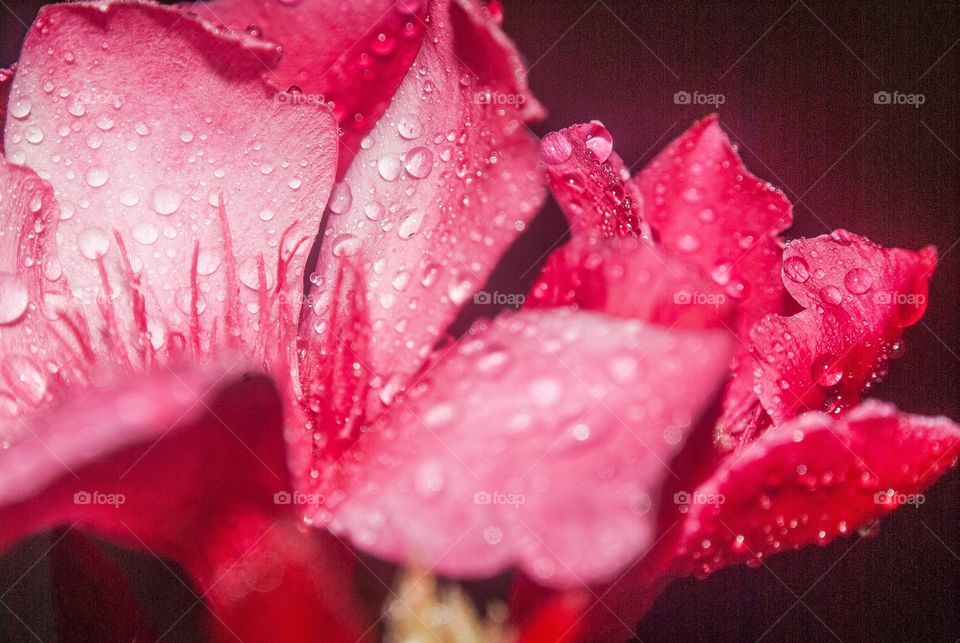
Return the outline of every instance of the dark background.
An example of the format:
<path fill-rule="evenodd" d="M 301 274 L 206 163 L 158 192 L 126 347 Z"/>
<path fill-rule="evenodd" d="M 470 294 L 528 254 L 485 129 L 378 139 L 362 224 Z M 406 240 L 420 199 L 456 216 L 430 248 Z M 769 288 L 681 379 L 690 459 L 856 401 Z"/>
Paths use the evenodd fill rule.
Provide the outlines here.
<path fill-rule="evenodd" d="M 960 118 L 957 113 L 960 90 L 960 5 L 955 2 L 733 2 L 600 0 L 505 0 L 506 28 L 529 62 L 531 86 L 552 113 L 536 130 L 539 134 L 585 120 L 601 119 L 612 132 L 619 155 L 639 168 L 710 107 L 675 105 L 675 91 L 724 95 L 719 117 L 752 171 L 783 189 L 796 207 L 790 237 L 815 236 L 842 226 L 884 245 L 915 249 L 932 242 L 940 248 L 941 262 L 931 285 L 930 305 L 924 320 L 906 333 L 906 353 L 874 393 L 906 411 L 960 417 L 960 279 Z M 777 556 L 760 569 L 728 568 L 703 581 L 677 581 L 663 594 L 637 632 L 641 640 L 794 641 L 960 641 L 960 477 L 955 470 L 929 491 L 921 508 L 904 507 L 885 519 L 876 537 L 849 536 L 828 546 Z M 27 627 L 45 642 L 55 635 L 43 618 L 49 591 L 51 555 L 30 567 L 50 546 L 52 539 L 38 537 L 0 560 L 0 636 L 5 640 L 34 640 Z M 523 274 L 534 257 L 563 237 L 563 218 L 552 203 L 501 268 L 500 275 Z M 23 34 L 40 4 L 27 0 L 0 0 L 0 66 L 15 61 Z M 155 604 L 173 604 L 171 622 L 193 602 L 168 571 L 154 561 L 140 560 L 144 598 Z M 924 95 L 922 107 L 874 104 L 873 94 L 882 91 Z M 188 641 L 203 608 L 195 608 L 167 637 Z"/>

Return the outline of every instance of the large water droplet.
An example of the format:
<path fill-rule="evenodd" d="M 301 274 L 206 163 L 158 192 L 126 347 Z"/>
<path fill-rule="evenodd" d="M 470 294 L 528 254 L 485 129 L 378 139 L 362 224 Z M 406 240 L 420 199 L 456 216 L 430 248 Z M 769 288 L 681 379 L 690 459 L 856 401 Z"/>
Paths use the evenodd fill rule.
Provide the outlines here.
<path fill-rule="evenodd" d="M 868 270 L 858 267 L 852 269 L 846 273 L 844 280 L 844 284 L 848 291 L 856 295 L 864 294 L 872 287 L 874 279 L 872 274 Z"/>
<path fill-rule="evenodd" d="M 838 305 L 842 303 L 843 297 L 842 293 L 839 288 L 832 285 L 829 285 L 822 288 L 820 292 L 821 299 L 826 303 L 833 305 Z"/>
<path fill-rule="evenodd" d="M 401 239 L 409 239 L 417 233 L 422 225 L 425 214 L 424 210 L 416 209 L 408 212 L 404 219 L 398 227 L 397 232 Z"/>
<path fill-rule="evenodd" d="M 86 181 L 88 185 L 95 188 L 103 186 L 108 181 L 109 173 L 105 168 L 93 167 L 86 172 Z"/>
<path fill-rule="evenodd" d="M 24 119 L 30 114 L 32 107 L 31 101 L 24 99 L 17 99 L 10 102 L 9 109 L 9 114 L 15 118 L 20 119 Z"/>
<path fill-rule="evenodd" d="M 802 257 L 796 256 L 791 256 L 786 259 L 783 264 L 783 270 L 785 275 L 791 280 L 797 283 L 805 283 L 810 277 L 809 267 L 807 263 Z"/>
<path fill-rule="evenodd" d="M 12 324 L 20 320 L 26 312 L 29 302 L 29 293 L 25 284 L 15 275 L 7 273 L 0 273 L 0 325 L 7 325 Z"/>
<path fill-rule="evenodd" d="M 133 226 L 131 233 L 135 241 L 143 245 L 151 245 L 159 239 L 159 231 L 151 222 L 139 222 Z"/>
<path fill-rule="evenodd" d="M 383 179 L 387 181 L 395 181 L 400 175 L 402 169 L 402 165 L 400 159 L 394 156 L 387 156 L 380 159 L 377 164 L 378 172 Z"/>
<path fill-rule="evenodd" d="M 602 163 L 608 161 L 613 149 L 613 141 L 612 136 L 606 128 L 598 121 L 593 121 L 592 125 L 592 129 L 586 141 L 586 146 L 593 154 L 596 159 Z"/>
<path fill-rule="evenodd" d="M 433 155 L 430 150 L 422 146 L 418 146 L 408 151 L 404 157 L 404 167 L 409 174 L 414 177 L 420 179 L 426 178 L 431 173 L 433 166 Z"/>
<path fill-rule="evenodd" d="M 573 151 L 573 147 L 567 136 L 561 132 L 550 132 L 541 140 L 540 147 L 540 156 L 544 162 L 553 165 L 560 164 L 568 160 L 571 156 Z"/>
<path fill-rule="evenodd" d="M 335 185 L 330 196 L 329 209 L 335 214 L 344 214 L 349 210 L 352 204 L 352 191 L 348 183 L 342 182 Z"/>
<path fill-rule="evenodd" d="M 341 257 L 346 257 L 355 255 L 360 249 L 362 242 L 360 238 L 352 234 L 341 234 L 335 238 L 332 245 L 332 249 L 334 256 Z"/>
<path fill-rule="evenodd" d="M 108 235 L 104 230 L 98 227 L 90 227 L 83 230 L 78 236 L 78 245 L 82 255 L 89 260 L 95 260 L 103 256 L 107 253 L 110 244 Z"/>
<path fill-rule="evenodd" d="M 423 133 L 423 126 L 420 120 L 417 116 L 412 116 L 400 120 L 397 125 L 398 131 L 401 137 L 408 140 L 413 140 L 419 138 Z"/>
<path fill-rule="evenodd" d="M 173 188 L 165 185 L 159 185 L 152 193 L 150 197 L 150 206 L 156 213 L 164 216 L 168 216 L 174 213 L 179 209 L 182 198 L 181 194 Z"/>
<path fill-rule="evenodd" d="M 834 356 L 826 354 L 817 357 L 812 366 L 812 374 L 817 384 L 823 387 L 828 388 L 832 387 L 839 383 L 843 376 L 843 369 Z"/>

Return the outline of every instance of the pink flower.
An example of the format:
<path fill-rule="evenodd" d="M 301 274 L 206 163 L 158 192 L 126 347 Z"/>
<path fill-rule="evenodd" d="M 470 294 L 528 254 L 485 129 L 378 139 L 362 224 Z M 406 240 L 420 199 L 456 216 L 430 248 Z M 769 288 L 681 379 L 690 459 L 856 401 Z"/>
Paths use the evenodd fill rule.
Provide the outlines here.
<path fill-rule="evenodd" d="M 937 252 L 931 247 L 915 252 L 881 247 L 842 229 L 818 238 L 784 242 L 779 236 L 791 223 L 790 204 L 782 193 L 748 173 L 714 116 L 698 122 L 633 178 L 612 150 L 612 137 L 598 121 L 546 135 L 540 146 L 550 185 L 571 221 L 573 241 L 551 257 L 532 293 L 536 305 L 567 305 L 649 320 L 663 326 L 725 327 L 738 341 L 730 378 L 715 413 L 708 415 L 700 431 L 711 443 L 694 438 L 673 465 L 657 510 L 657 541 L 633 566 L 613 576 L 591 596 L 561 595 L 549 610 L 566 608 L 567 637 L 589 639 L 628 634 L 621 623 L 636 623 L 670 579 L 685 575 L 704 576 L 725 565 L 743 561 L 758 567 L 766 556 L 854 532 L 914 497 L 955 463 L 960 452 L 960 432 L 954 422 L 899 413 L 891 404 L 859 400 L 886 372 L 889 360 L 897 355 L 903 330 L 922 318 Z M 723 308 L 735 300 L 737 319 L 732 323 Z"/>
<path fill-rule="evenodd" d="M 920 319 L 936 253 L 882 249 L 844 231 L 781 248 L 791 209 L 783 195 L 748 174 L 714 120 L 699 123 L 635 179 L 625 175 L 608 132 L 597 122 L 545 136 L 539 151 L 525 124 L 544 113 L 526 87 L 519 55 L 499 27 L 499 4 L 466 0 L 376 1 L 346 13 L 342 1 L 217 0 L 173 8 L 138 2 L 56 5 L 44 9 L 29 33 L 17 69 L 0 75 L 6 108 L 0 203 L 0 547 L 45 528 L 68 525 L 66 541 L 105 593 L 126 594 L 107 563 L 71 534 L 82 531 L 180 563 L 208 608 L 210 636 L 248 640 L 353 640 L 371 637 L 377 628 L 349 583 L 359 553 L 461 579 L 519 570 L 513 615 L 527 640 L 605 635 L 608 625 L 583 587 L 604 587 L 614 608 L 634 623 L 669 579 L 827 539 L 879 517 L 896 503 L 876 500 L 920 491 L 957 458 L 958 431 L 950 421 L 907 416 L 858 396 L 883 370 L 905 327 Z M 525 308 L 478 322 L 459 340 L 444 335 L 467 301 L 499 303 L 503 296 L 482 290 L 494 266 L 542 205 L 544 175 L 572 221 L 573 241 L 552 255 Z M 155 636 L 145 618 L 116 621 L 117 638 Z"/>

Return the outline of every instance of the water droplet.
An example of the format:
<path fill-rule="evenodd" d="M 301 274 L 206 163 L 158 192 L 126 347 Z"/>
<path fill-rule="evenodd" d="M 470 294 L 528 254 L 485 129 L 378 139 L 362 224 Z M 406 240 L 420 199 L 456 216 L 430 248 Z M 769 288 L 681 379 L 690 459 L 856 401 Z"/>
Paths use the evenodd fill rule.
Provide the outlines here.
<path fill-rule="evenodd" d="M 91 167 L 86 174 L 86 181 L 89 186 L 94 188 L 103 186 L 108 181 L 109 173 L 106 169 L 98 167 Z"/>
<path fill-rule="evenodd" d="M 420 120 L 417 116 L 412 116 L 400 120 L 397 125 L 398 131 L 401 137 L 408 140 L 413 140 L 419 138 L 423 133 L 423 126 Z"/>
<path fill-rule="evenodd" d="M 834 386 L 840 382 L 844 374 L 842 367 L 833 355 L 826 354 L 817 357 L 812 366 L 812 374 L 817 384 L 825 388 L 829 388 Z"/>
<path fill-rule="evenodd" d="M 567 136 L 561 132 L 550 132 L 541 140 L 540 147 L 540 155 L 543 161 L 548 164 L 555 165 L 560 164 L 568 160 L 572 155 L 573 151 L 573 147 Z"/>
<path fill-rule="evenodd" d="M 802 257 L 796 256 L 791 256 L 786 259 L 783 264 L 783 269 L 784 273 L 788 278 L 797 283 L 805 283 L 810 277 L 809 267 L 807 263 Z"/>
<path fill-rule="evenodd" d="M 269 209 L 265 209 L 258 212 L 258 217 L 261 221 L 268 222 L 272 220 L 275 216 L 275 212 Z"/>
<path fill-rule="evenodd" d="M 585 143 L 587 147 L 598 161 L 602 163 L 608 161 L 613 149 L 613 141 L 612 136 L 603 124 L 598 121 L 592 121 L 592 129 Z"/>
<path fill-rule="evenodd" d="M 385 209 L 382 204 L 375 202 L 370 202 L 364 206 L 364 213 L 367 218 L 373 221 L 380 219 L 385 213 Z"/>
<path fill-rule="evenodd" d="M 699 238 L 692 234 L 684 234 L 677 239 L 677 247 L 680 251 L 688 253 L 696 252 L 701 246 Z"/>
<path fill-rule="evenodd" d="M 425 211 L 419 209 L 415 209 L 408 212 L 404 219 L 397 228 L 397 232 L 401 239 L 408 239 L 415 235 L 419 230 L 423 222 Z"/>
<path fill-rule="evenodd" d="M 396 180 L 400 175 L 402 168 L 402 166 L 399 158 L 392 156 L 387 156 L 380 159 L 377 164 L 378 172 L 383 179 L 391 182 Z"/>
<path fill-rule="evenodd" d="M 420 179 L 426 178 L 431 173 L 433 166 L 433 155 L 430 150 L 422 146 L 418 146 L 408 151 L 404 157 L 404 167 L 409 174 L 414 177 Z"/>
<path fill-rule="evenodd" d="M 119 200 L 122 205 L 129 207 L 133 207 L 139 203 L 139 195 L 134 189 L 127 188 L 122 190 L 119 196 Z"/>
<path fill-rule="evenodd" d="M 823 287 L 820 291 L 821 298 L 825 303 L 833 305 L 838 305 L 842 303 L 843 297 L 842 293 L 837 287 L 830 285 Z"/>
<path fill-rule="evenodd" d="M 82 255 L 89 260 L 95 260 L 105 255 L 109 248 L 109 238 L 105 231 L 98 227 L 90 227 L 83 230 L 78 236 L 78 245 Z"/>
<path fill-rule="evenodd" d="M 152 193 L 150 199 L 150 206 L 156 213 L 164 216 L 168 216 L 174 213 L 179 209 L 182 198 L 181 194 L 173 188 L 165 185 L 159 185 Z"/>
<path fill-rule="evenodd" d="M 96 121 L 96 126 L 100 129 L 104 131 L 108 131 L 112 129 L 115 123 L 115 120 L 107 114 L 101 114 Z"/>
<path fill-rule="evenodd" d="M 330 196 L 329 209 L 335 214 L 344 214 L 349 210 L 352 204 L 352 191 L 348 183 L 342 182 L 335 185 Z"/>
<path fill-rule="evenodd" d="M 151 222 L 139 222 L 133 226 L 131 233 L 135 241 L 143 245 L 151 245 L 159 239 L 159 231 Z"/>
<path fill-rule="evenodd" d="M 361 239 L 355 235 L 349 234 L 341 234 L 336 237 L 333 242 L 332 249 L 334 256 L 341 257 L 346 257 L 355 255 L 359 250 L 362 244 Z"/>
<path fill-rule="evenodd" d="M 866 269 L 857 267 L 852 269 L 846 273 L 844 280 L 844 284 L 847 290 L 853 294 L 858 295 L 866 293 L 872 287 L 874 279 L 872 274 Z"/>
<path fill-rule="evenodd" d="M 32 106 L 31 102 L 29 100 L 21 99 L 12 100 L 9 106 L 9 114 L 15 118 L 21 120 L 27 118 L 31 112 Z"/>
<path fill-rule="evenodd" d="M 42 130 L 38 127 L 34 126 L 30 126 L 25 132 L 24 137 L 29 143 L 34 144 L 38 144 L 42 142 L 44 137 Z"/>
<path fill-rule="evenodd" d="M 563 394 L 563 387 L 560 381 L 551 377 L 541 377 L 532 382 L 528 390 L 534 405 L 540 408 L 549 408 L 556 404 L 561 398 Z"/>
<path fill-rule="evenodd" d="M 7 325 L 12 324 L 20 320 L 26 312 L 29 301 L 29 293 L 24 282 L 15 275 L 7 273 L 0 273 L 0 325 Z"/>
<path fill-rule="evenodd" d="M 219 267 L 221 263 L 221 257 L 218 251 L 211 249 L 201 249 L 198 255 L 197 270 L 198 274 L 202 276 L 207 276 L 213 274 Z"/>

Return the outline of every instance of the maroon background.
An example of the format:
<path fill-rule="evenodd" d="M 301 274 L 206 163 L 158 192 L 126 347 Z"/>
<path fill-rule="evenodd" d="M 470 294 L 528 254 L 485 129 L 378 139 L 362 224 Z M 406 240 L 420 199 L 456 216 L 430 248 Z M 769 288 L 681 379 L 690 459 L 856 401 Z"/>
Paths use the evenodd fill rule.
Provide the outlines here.
<path fill-rule="evenodd" d="M 639 167 L 710 108 L 673 104 L 676 91 L 724 94 L 720 118 L 753 172 L 784 189 L 795 205 L 795 224 L 789 236 L 814 236 L 842 226 L 886 245 L 915 248 L 934 242 L 942 253 L 926 318 L 906 334 L 907 353 L 874 394 L 912 412 L 960 417 L 959 269 L 960 265 L 960 119 L 957 115 L 960 8 L 957 3 L 649 2 L 630 0 L 506 0 L 506 26 L 531 65 L 530 84 L 552 113 L 537 133 L 596 118 L 606 123 L 624 160 Z M 903 508 L 884 521 L 877 538 L 847 537 L 829 546 L 774 557 L 765 569 L 729 568 L 704 581 L 678 581 L 662 596 L 637 633 L 642 640 L 876 640 L 957 641 L 960 637 L 960 476 L 954 471 L 927 493 L 927 502 L 918 509 Z M 0 597 L 46 642 L 56 635 L 48 617 L 50 556 L 31 568 L 53 541 L 36 538 L 0 560 Z M 160 564 L 143 559 L 131 565 L 163 631 L 191 602 Z M 528 272 L 531 261 L 563 236 L 563 219 L 552 203 L 498 271 L 497 280 L 511 281 Z M 27 0 L 0 5 L 0 66 L 12 63 L 38 4 Z M 881 90 L 924 94 L 923 107 L 875 105 L 872 94 Z M 14 616 L 0 605 L 0 639 L 36 640 Z M 199 607 L 169 634 L 167 639 L 190 640 Z"/>

